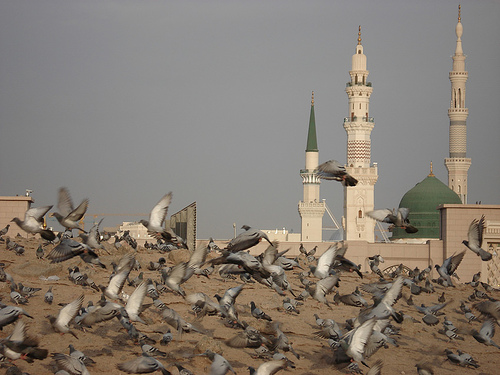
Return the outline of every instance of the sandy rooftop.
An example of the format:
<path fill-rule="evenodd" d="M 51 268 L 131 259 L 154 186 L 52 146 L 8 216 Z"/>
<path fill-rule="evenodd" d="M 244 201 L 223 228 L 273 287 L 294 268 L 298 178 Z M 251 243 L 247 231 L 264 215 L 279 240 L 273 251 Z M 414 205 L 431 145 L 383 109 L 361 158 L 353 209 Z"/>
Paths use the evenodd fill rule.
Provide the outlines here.
<path fill-rule="evenodd" d="M 20 318 L 29 325 L 28 332 L 38 337 L 42 348 L 48 349 L 49 353 L 69 353 L 67 345 L 72 344 L 94 360 L 96 364 L 87 368 L 91 374 L 111 373 L 120 374 L 115 364 L 130 360 L 141 354 L 141 348 L 130 340 L 117 319 L 97 324 L 85 332 L 76 329 L 78 339 L 68 334 L 62 335 L 53 331 L 45 315 L 58 315 L 59 303 L 69 303 L 83 292 L 85 296 L 84 305 L 91 301 L 95 303 L 100 299 L 100 293 L 90 288 L 73 284 L 68 278 L 68 268 L 77 265 L 98 284 L 107 285 L 112 268 L 110 264 L 131 250 L 126 244 L 118 251 L 111 245 L 105 244 L 112 255 L 101 254 L 100 258 L 108 269 L 91 268 L 78 257 L 55 265 L 36 258 L 35 252 L 40 240 L 12 237 L 26 249 L 24 256 L 17 256 L 0 243 L 0 262 L 5 263 L 5 269 L 15 280 L 29 286 L 41 288 L 23 308 L 35 318 Z M 466 300 L 473 290 L 469 285 L 459 284 L 471 280 L 461 280 L 455 288 L 442 288 L 436 285 L 437 293 L 413 295 L 414 304 L 436 305 L 442 292 L 449 303 L 443 310 L 447 318 L 455 324 L 464 341 L 450 341 L 441 333 L 443 316 L 436 326 L 428 326 L 422 322 L 422 315 L 412 306 L 408 306 L 405 298 L 410 296 L 409 288 L 403 287 L 403 296 L 394 307 L 415 318 L 416 322 L 406 319 L 402 324 L 392 323 L 401 329 L 399 336 L 393 336 L 399 345 L 381 349 L 365 361 L 371 366 L 379 359 L 383 361 L 382 374 L 417 374 L 416 363 L 428 362 L 434 370 L 434 374 L 500 374 L 500 350 L 477 342 L 470 334 L 471 329 L 479 330 L 484 319 L 468 323 L 459 307 L 461 299 L 470 306 L 474 303 Z M 360 310 L 357 306 L 333 305 L 333 294 L 328 296 L 331 308 L 309 297 L 299 309 L 300 315 L 287 313 L 282 308 L 283 298 L 273 290 L 257 283 L 246 284 L 236 301 L 240 319 L 261 330 L 265 330 L 265 324 L 250 315 L 250 300 L 254 302 L 276 321 L 282 322 L 282 331 L 288 336 L 300 358 L 296 358 L 289 352 L 285 354 L 295 363 L 296 369 L 289 368 L 279 373 L 312 374 L 346 373 L 333 362 L 334 355 L 326 340 L 312 334 L 319 329 L 313 315 L 333 319 L 344 327 L 346 319 L 355 317 Z M 159 310 L 152 305 L 141 314 L 147 325 L 135 323 L 136 328 L 157 341 L 156 346 L 167 353 L 167 357 L 158 359 L 166 366 L 178 362 L 196 374 L 208 374 L 211 362 L 207 357 L 193 356 L 209 348 L 217 350 L 229 361 L 238 374 L 248 374 L 248 366 L 257 367 L 266 360 L 253 357 L 255 353 L 253 348 L 236 349 L 226 345 L 225 340 L 235 336 L 240 330 L 226 327 L 223 320 L 216 316 L 207 316 L 196 322 L 189 304 L 179 295 L 168 292 L 161 295 L 160 299 L 206 333 L 187 332 L 181 336 L 171 327 L 175 339 L 167 346 L 161 346 L 159 340 L 169 327 L 162 319 Z M 203 291 L 212 297 L 217 293 L 221 295 L 229 288 L 242 284 L 240 279 L 225 281 L 216 272 L 209 278 L 194 276 L 182 285 L 187 294 Z M 188 250 L 178 250 L 165 254 L 140 248 L 136 255 L 146 279 L 160 280 L 159 272 L 147 270 L 146 265 L 162 256 L 166 258 L 168 267 L 189 258 Z M 52 374 L 58 369 L 50 354 L 48 358 L 30 363 L 20 359 L 13 363 L 28 374 Z M 353 292 L 356 286 L 379 280 L 375 275 L 363 270 L 363 280 L 355 274 L 342 274 L 339 291 L 341 295 Z M 459 349 L 470 354 L 481 366 L 477 369 L 459 367 L 447 361 L 444 352 L 446 348 L 455 351 Z M 301 269 L 285 272 L 297 295 L 303 290 L 297 275 Z M 10 305 L 10 285 L 0 282 L 0 294 L 3 303 Z M 42 301 L 49 286 L 53 286 L 54 303 L 50 306 Z M 0 334 L 2 340 L 11 333 L 14 325 L 10 324 Z M 59 281 L 43 281 L 40 277 L 59 276 Z M 125 284 L 124 293 L 131 294 L 135 288 Z M 129 279 L 135 278 L 140 272 L 133 270 Z M 167 367 L 174 374 L 178 374 L 176 367 Z M 489 295 L 498 299 L 500 292 L 494 292 Z M 370 296 L 364 292 L 364 298 L 371 302 Z M 52 249 L 53 245 L 47 245 L 46 254 Z M 149 304 L 153 301 L 146 296 L 145 303 Z M 364 374 L 369 369 L 361 365 Z M 499 334 L 493 339 L 500 343 Z M 12 365 L 4 362 L 3 369 Z"/>

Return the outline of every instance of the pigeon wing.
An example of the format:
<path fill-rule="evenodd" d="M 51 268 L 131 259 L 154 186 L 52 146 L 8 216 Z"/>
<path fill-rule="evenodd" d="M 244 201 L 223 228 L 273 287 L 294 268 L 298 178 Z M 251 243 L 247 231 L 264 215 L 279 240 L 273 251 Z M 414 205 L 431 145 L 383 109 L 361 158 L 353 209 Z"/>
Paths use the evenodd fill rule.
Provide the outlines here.
<path fill-rule="evenodd" d="M 89 201 L 88 199 L 84 199 L 77 208 L 70 212 L 67 216 L 68 219 L 72 221 L 78 221 L 82 219 L 87 210 Z"/>
<path fill-rule="evenodd" d="M 367 212 L 366 215 L 373 219 L 374 219 L 381 222 L 392 223 L 392 222 L 393 221 L 388 218 L 393 214 L 392 210 L 385 208 L 387 209 L 381 209 Z"/>
<path fill-rule="evenodd" d="M 51 263 L 58 263 L 69 259 L 75 256 L 82 254 L 85 250 L 84 245 L 80 243 L 69 238 L 65 238 L 55 247 L 51 251 L 46 257 L 51 260 Z"/>
<path fill-rule="evenodd" d="M 361 362 L 363 361 L 363 355 L 366 344 L 369 338 L 372 333 L 376 320 L 375 318 L 371 318 L 358 327 L 355 331 L 350 338 L 349 346 L 346 352 L 347 355 L 352 358 L 356 361 Z"/>
<path fill-rule="evenodd" d="M 162 225 L 164 221 L 167 214 L 168 208 L 172 198 L 172 193 L 170 192 L 163 196 L 160 200 L 154 207 L 150 213 L 149 220 L 149 225 L 151 230 L 156 231 L 162 231 Z"/>
<path fill-rule="evenodd" d="M 57 323 L 62 326 L 67 326 L 70 322 L 76 316 L 82 305 L 84 299 L 84 295 L 82 294 L 75 300 L 63 307 L 60 311 L 57 318 Z"/>
<path fill-rule="evenodd" d="M 139 313 L 145 297 L 147 290 L 147 284 L 144 280 L 134 291 L 130 296 L 125 307 L 125 309 L 130 316 L 137 316 Z"/>
<path fill-rule="evenodd" d="M 58 195 L 58 206 L 57 204 L 58 212 L 64 217 L 65 217 L 71 213 L 74 209 L 73 204 L 71 197 L 67 188 L 63 187 L 62 186 L 59 190 Z"/>

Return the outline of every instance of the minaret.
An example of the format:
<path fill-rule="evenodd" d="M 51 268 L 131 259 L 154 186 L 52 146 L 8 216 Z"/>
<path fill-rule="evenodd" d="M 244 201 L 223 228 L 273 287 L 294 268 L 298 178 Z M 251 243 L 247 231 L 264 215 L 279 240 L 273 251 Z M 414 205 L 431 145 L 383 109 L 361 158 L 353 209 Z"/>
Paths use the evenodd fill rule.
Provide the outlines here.
<path fill-rule="evenodd" d="M 301 241 L 322 241 L 322 220 L 325 210 L 325 202 L 320 201 L 320 181 L 315 171 L 318 165 L 319 155 L 317 143 L 314 108 L 314 91 L 312 94 L 310 116 L 307 142 L 305 154 L 305 168 L 300 171 L 303 183 L 303 201 L 299 202 L 298 208 L 302 223 L 301 227 Z"/>
<path fill-rule="evenodd" d="M 449 135 L 449 158 L 446 158 L 444 162 L 448 172 L 448 185 L 452 190 L 458 194 L 464 204 L 467 204 L 467 173 L 471 163 L 471 159 L 466 157 L 466 122 L 468 115 L 468 110 L 465 105 L 465 99 L 466 89 L 465 85 L 468 78 L 468 73 L 465 69 L 465 61 L 466 55 L 463 54 L 461 37 L 463 33 L 463 27 L 461 21 L 461 8 L 459 4 L 458 22 L 455 29 L 457 37 L 456 48 L 455 53 L 452 57 L 453 61 L 453 69 L 449 74 L 449 78 L 451 82 L 451 102 L 448 111 L 448 115 L 450 120 Z"/>
<path fill-rule="evenodd" d="M 375 222 L 370 218 L 366 216 L 366 212 L 374 209 L 374 186 L 378 178 L 377 163 L 371 164 L 371 132 L 374 127 L 374 118 L 369 116 L 369 100 L 373 90 L 371 83 L 367 81 L 369 72 L 366 68 L 367 59 L 363 52 L 363 47 L 361 43 L 361 26 L 359 26 L 358 39 L 355 53 L 352 57 L 352 68 L 349 73 L 351 80 L 346 85 L 346 91 L 348 98 L 348 109 L 349 117 L 344 118 L 344 127 L 347 133 L 347 171 L 359 181 L 355 187 L 344 187 L 344 216 L 343 220 L 344 232 L 344 240 L 358 240 L 374 242 L 374 230 Z"/>

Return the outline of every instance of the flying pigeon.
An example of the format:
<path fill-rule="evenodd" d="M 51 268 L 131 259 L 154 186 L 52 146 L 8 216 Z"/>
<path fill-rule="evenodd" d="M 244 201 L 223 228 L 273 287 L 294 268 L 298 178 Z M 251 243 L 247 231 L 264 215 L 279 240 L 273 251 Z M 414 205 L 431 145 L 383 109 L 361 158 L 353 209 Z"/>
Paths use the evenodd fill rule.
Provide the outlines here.
<path fill-rule="evenodd" d="M 35 234 L 39 233 L 42 238 L 48 241 L 53 241 L 56 237 L 54 233 L 50 230 L 43 227 L 43 217 L 52 207 L 52 205 L 46 206 L 28 209 L 25 213 L 24 221 L 23 221 L 17 217 L 13 218 L 10 222 L 15 222 L 18 226 L 26 232 L 31 234 Z"/>
<path fill-rule="evenodd" d="M 492 254 L 486 251 L 481 248 L 483 240 L 483 233 L 485 226 L 485 217 L 483 214 L 480 220 L 474 219 L 471 223 L 469 227 L 468 234 L 468 240 L 463 240 L 462 243 L 473 252 L 478 256 L 480 256 L 482 261 L 488 261 L 492 259 Z"/>
<path fill-rule="evenodd" d="M 417 228 L 410 224 L 408 218 L 410 210 L 407 208 L 399 207 L 401 208 L 391 210 L 389 209 L 381 209 L 367 212 L 366 215 L 378 221 L 392 224 L 403 229 L 408 233 L 414 233 L 419 232 Z"/>
<path fill-rule="evenodd" d="M 51 216 L 55 217 L 62 226 L 69 230 L 73 229 L 77 229 L 82 232 L 86 232 L 80 227 L 78 222 L 82 219 L 86 212 L 88 205 L 89 201 L 88 199 L 84 199 L 77 208 L 74 208 L 73 203 L 71 197 L 67 188 L 61 187 L 58 194 L 58 212 L 51 213 Z"/>
<path fill-rule="evenodd" d="M 348 173 L 346 172 L 346 168 L 337 161 L 335 160 L 330 160 L 324 163 L 323 163 L 317 167 L 316 173 L 319 178 L 327 180 L 333 180 L 340 181 L 343 186 L 357 186 L 358 180 L 353 177 Z"/>
<path fill-rule="evenodd" d="M 273 246 L 267 235 L 263 232 L 259 230 L 253 228 L 247 225 L 243 225 L 242 227 L 245 231 L 234 238 L 227 244 L 226 249 L 231 252 L 236 252 L 240 251 L 245 250 L 256 245 L 263 239 L 269 242 L 270 245 Z"/>
<path fill-rule="evenodd" d="M 147 228 L 149 235 L 158 239 L 162 238 L 163 239 L 169 242 L 171 242 L 174 236 L 165 228 L 164 224 L 168 209 L 172 198 L 172 194 L 173 193 L 169 192 L 162 197 L 159 202 L 155 205 L 151 211 L 149 216 L 149 220 L 145 220 L 143 219 L 139 221 L 142 224 Z"/>

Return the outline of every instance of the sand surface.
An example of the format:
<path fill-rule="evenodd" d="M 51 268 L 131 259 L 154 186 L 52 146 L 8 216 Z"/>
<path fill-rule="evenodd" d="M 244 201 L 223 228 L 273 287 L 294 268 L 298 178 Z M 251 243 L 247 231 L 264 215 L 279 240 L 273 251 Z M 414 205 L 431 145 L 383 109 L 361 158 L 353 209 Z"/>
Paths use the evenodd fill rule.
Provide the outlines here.
<path fill-rule="evenodd" d="M 35 253 L 39 240 L 14 237 L 15 241 L 25 246 L 25 256 L 18 256 L 5 249 L 5 244 L 0 244 L 0 262 L 5 263 L 5 270 L 18 282 L 43 289 L 32 296 L 24 307 L 35 319 L 22 318 L 29 326 L 29 333 L 38 337 L 42 348 L 48 349 L 49 353 L 69 353 L 67 345 L 72 344 L 94 360 L 96 364 L 87 368 L 91 374 L 119 374 L 116 364 L 140 356 L 141 349 L 131 341 L 117 319 L 97 324 L 85 332 L 77 330 L 78 339 L 68 334 L 62 335 L 53 331 L 45 315 L 57 315 L 60 308 L 58 304 L 71 302 L 83 292 L 85 296 L 84 306 L 89 301 L 97 302 L 101 294 L 92 289 L 73 284 L 68 278 L 67 268 L 77 265 L 97 283 L 107 285 L 111 270 L 111 261 L 117 262 L 130 248 L 125 244 L 119 251 L 107 244 L 110 255 L 102 254 L 100 258 L 109 269 L 93 269 L 77 257 L 63 263 L 53 264 L 36 258 Z M 418 322 L 405 321 L 401 324 L 393 323 L 401 329 L 399 336 L 393 336 L 399 345 L 381 349 L 365 361 L 371 366 L 380 358 L 383 362 L 382 374 L 417 374 L 416 363 L 430 362 L 435 374 L 500 374 L 500 350 L 477 342 L 470 334 L 471 329 L 480 330 L 483 318 L 469 324 L 458 308 L 462 299 L 471 307 L 473 303 L 466 300 L 473 290 L 469 285 L 458 284 L 456 288 L 437 288 L 436 293 L 412 296 L 415 303 L 429 305 L 438 303 L 438 298 L 444 290 L 448 304 L 443 310 L 448 318 L 457 326 L 465 341 L 450 341 L 438 332 L 442 327 L 443 316 L 437 326 L 428 326 L 421 321 L 422 315 L 412 306 L 408 306 L 404 297 L 395 304 L 396 309 L 414 317 Z M 263 331 L 266 325 L 251 316 L 249 303 L 253 301 L 276 321 L 282 322 L 282 331 L 288 336 L 300 358 L 296 358 L 289 352 L 285 354 L 295 363 L 296 369 L 290 368 L 279 373 L 312 374 L 346 373 L 344 369 L 333 363 L 333 352 L 325 340 L 312 334 L 318 330 L 313 314 L 333 319 L 344 327 L 345 320 L 356 316 L 360 308 L 342 305 L 326 306 L 309 297 L 299 309 L 300 315 L 286 313 L 282 307 L 283 296 L 260 284 L 246 284 L 235 302 L 240 319 Z M 181 336 L 172 328 L 174 339 L 168 346 L 160 346 L 159 341 L 169 326 L 161 320 L 161 314 L 153 305 L 141 314 L 148 325 L 136 323 L 137 329 L 157 341 L 156 347 L 168 353 L 166 358 L 158 358 L 166 366 L 178 362 L 196 374 L 209 374 L 211 361 L 206 357 L 194 356 L 209 347 L 217 350 L 231 363 L 237 374 L 248 374 L 248 366 L 257 367 L 266 360 L 253 357 L 254 348 L 235 349 L 227 346 L 224 341 L 238 334 L 239 330 L 226 327 L 222 319 L 215 316 L 207 316 L 200 321 L 196 321 L 189 304 L 180 296 L 169 292 L 161 295 L 160 299 L 207 334 L 186 333 Z M 225 281 L 216 272 L 209 278 L 194 276 L 182 285 L 187 294 L 202 291 L 213 297 L 216 293 L 221 295 L 229 288 L 242 284 L 240 279 Z M 136 256 L 142 266 L 144 277 L 159 281 L 159 272 L 145 269 L 148 263 L 164 256 L 169 266 L 189 258 L 188 250 L 178 250 L 165 254 L 140 248 Z M 31 374 L 52 374 L 58 369 L 50 354 L 48 358 L 30 363 L 20 359 L 14 362 L 21 370 Z M 459 349 L 472 355 L 481 366 L 477 369 L 459 367 L 447 361 L 444 352 L 446 348 L 454 350 Z M 341 295 L 351 293 L 359 284 L 377 281 L 376 276 L 363 270 L 364 279 L 354 274 L 342 274 L 339 291 Z M 296 269 L 285 273 L 298 295 L 302 290 Z M 11 305 L 8 283 L 0 283 L 0 294 L 3 303 Z M 43 297 L 49 286 L 53 286 L 54 302 L 51 306 L 43 302 Z M 0 339 L 9 336 L 14 325 L 8 325 L 0 333 Z M 53 282 L 39 279 L 53 275 L 59 276 L 60 280 Z M 125 284 L 124 293 L 131 294 L 134 288 Z M 410 290 L 403 286 L 403 295 L 409 298 Z M 140 272 L 133 270 L 129 278 L 134 279 Z M 167 367 L 174 374 L 178 374 L 176 367 Z M 494 293 L 490 296 L 499 299 L 499 292 Z M 365 292 L 364 297 L 370 302 L 370 296 Z M 53 246 L 47 245 L 46 255 Z M 333 302 L 333 294 L 328 296 L 328 300 Z M 152 303 L 147 296 L 144 303 Z M 369 369 L 361 366 L 364 373 Z M 500 342 L 498 333 L 495 341 Z M 212 258 L 218 254 L 208 254 Z M 4 369 L 12 364 L 6 363 Z"/>

